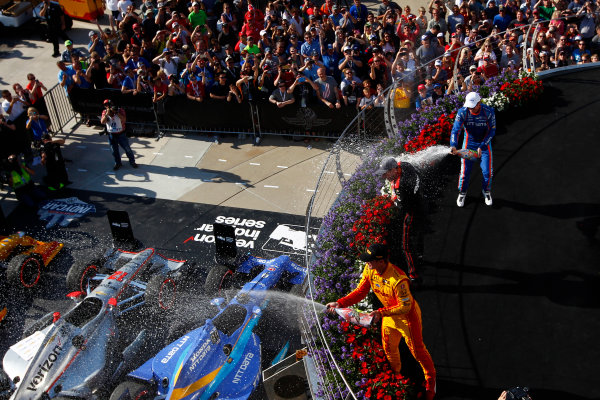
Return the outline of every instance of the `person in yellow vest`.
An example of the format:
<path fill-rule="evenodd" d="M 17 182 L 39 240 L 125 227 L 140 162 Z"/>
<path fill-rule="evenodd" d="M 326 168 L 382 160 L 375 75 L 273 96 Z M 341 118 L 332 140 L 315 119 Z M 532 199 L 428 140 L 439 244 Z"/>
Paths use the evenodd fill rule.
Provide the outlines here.
<path fill-rule="evenodd" d="M 14 191 L 19 202 L 31 208 L 37 208 L 40 202 L 48 198 L 41 188 L 37 187 L 32 180 L 31 176 L 36 174 L 33 170 L 28 167 L 21 164 L 15 154 L 13 154 L 8 157 L 8 176 L 9 182 Z"/>
<path fill-rule="evenodd" d="M 418 304 L 411 294 L 409 279 L 403 271 L 388 261 L 388 246 L 381 244 L 375 243 L 370 245 L 366 252 L 360 255 L 361 260 L 367 262 L 358 285 L 351 293 L 335 302 L 328 303 L 326 307 L 330 312 L 339 307 L 348 307 L 357 303 L 364 299 L 371 288 L 384 307 L 370 313 L 373 323 L 382 322 L 382 344 L 387 358 L 394 373 L 400 374 L 401 366 L 399 347 L 400 342 L 403 337 L 409 349 L 422 368 L 425 376 L 425 399 L 430 400 L 434 398 L 436 387 L 436 371 L 431 357 L 423 341 L 422 332 L 421 311 Z"/>

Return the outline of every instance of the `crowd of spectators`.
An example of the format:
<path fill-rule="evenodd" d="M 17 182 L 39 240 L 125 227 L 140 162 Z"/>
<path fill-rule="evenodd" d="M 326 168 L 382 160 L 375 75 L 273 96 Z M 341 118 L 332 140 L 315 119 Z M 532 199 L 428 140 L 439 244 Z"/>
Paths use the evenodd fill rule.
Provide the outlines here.
<path fill-rule="evenodd" d="M 67 94 L 74 88 L 112 88 L 134 96 L 146 92 L 159 104 L 169 96 L 186 96 L 190 101 L 241 102 L 263 99 L 280 108 L 293 104 L 321 103 L 332 110 L 347 107 L 359 109 L 382 106 L 384 89 L 394 81 L 400 81 L 417 110 L 452 90 L 472 90 L 504 68 L 521 69 L 527 24 L 543 21 L 531 50 L 536 71 L 580 63 L 597 62 L 600 47 L 599 0 L 538 0 L 487 0 L 458 0 L 449 4 L 436 0 L 414 11 L 389 0 L 382 0 L 374 13 L 357 0 L 351 6 L 330 0 L 318 5 L 311 0 L 276 0 L 261 4 L 254 0 L 196 0 L 146 1 L 137 8 L 130 0 L 106 1 L 110 22 L 109 28 L 90 31 L 87 52 L 79 51 L 68 39 L 58 61 L 58 81 Z M 7 122 L 15 123 L 18 129 L 25 129 L 25 108 L 39 100 L 45 87 L 30 73 L 26 88 L 15 83 L 13 95 L 3 93 L 2 109 Z M 53 37 L 61 35 L 59 24 L 54 23 Z M 48 12 L 48 19 L 60 17 Z M 454 78 L 454 62 L 459 66 Z"/>
<path fill-rule="evenodd" d="M 113 88 L 129 94 L 150 93 L 157 104 L 169 96 L 185 96 L 193 101 L 240 102 L 267 98 L 279 108 L 295 103 L 320 102 L 329 108 L 354 107 L 358 109 L 383 105 L 382 91 L 393 81 L 402 79 L 418 109 L 422 104 L 422 88 L 427 100 L 454 89 L 469 90 L 508 67 L 520 69 L 525 29 L 517 29 L 533 22 L 544 21 L 532 48 L 536 71 L 572 64 L 597 61 L 599 45 L 598 9 L 600 1 L 566 0 L 539 0 L 535 4 L 516 0 L 457 1 L 449 6 L 440 0 L 432 0 L 427 9 L 421 6 L 415 15 L 408 6 L 404 8 L 389 0 L 382 0 L 376 12 L 371 12 L 358 0 L 351 7 L 329 0 L 319 5 L 310 0 L 277 0 L 261 5 L 254 0 L 204 1 L 171 0 L 167 2 L 148 0 L 137 9 L 130 0 L 120 0 L 114 4 L 107 2 L 112 27 L 89 32 L 88 57 L 74 48 L 68 39 L 59 62 L 59 81 L 68 93 L 72 87 L 89 88 Z M 454 88 L 453 67 L 458 58 L 459 75 Z"/>

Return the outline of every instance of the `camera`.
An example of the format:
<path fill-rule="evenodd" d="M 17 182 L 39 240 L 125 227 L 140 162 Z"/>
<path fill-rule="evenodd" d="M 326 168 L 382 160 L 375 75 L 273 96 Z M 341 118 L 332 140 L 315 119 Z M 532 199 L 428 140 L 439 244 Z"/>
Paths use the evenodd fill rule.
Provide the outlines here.
<path fill-rule="evenodd" d="M 509 400 L 531 400 L 531 398 L 528 393 L 529 388 L 525 387 L 515 387 L 506 391 L 506 399 Z"/>
<path fill-rule="evenodd" d="M 302 83 L 306 81 L 306 78 L 304 77 L 300 77 L 298 80 L 299 83 Z"/>

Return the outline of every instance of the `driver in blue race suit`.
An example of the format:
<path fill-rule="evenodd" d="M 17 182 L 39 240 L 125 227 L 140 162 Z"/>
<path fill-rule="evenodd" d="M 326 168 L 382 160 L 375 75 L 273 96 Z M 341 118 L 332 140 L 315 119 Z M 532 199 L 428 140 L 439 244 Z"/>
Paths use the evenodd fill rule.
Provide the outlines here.
<path fill-rule="evenodd" d="M 479 164 L 483 174 L 482 189 L 485 205 L 492 206 L 491 187 L 493 174 L 491 141 L 496 132 L 496 125 L 495 114 L 493 108 L 487 105 L 481 104 L 481 98 L 477 92 L 471 92 L 467 94 L 464 105 L 458 112 L 451 133 L 450 145 L 452 154 L 457 154 L 457 149 L 458 139 L 464 127 L 463 148 L 477 151 Z M 459 193 L 457 200 L 458 207 L 463 207 L 465 200 L 472 168 L 476 160 L 461 159 L 461 168 L 458 185 Z"/>

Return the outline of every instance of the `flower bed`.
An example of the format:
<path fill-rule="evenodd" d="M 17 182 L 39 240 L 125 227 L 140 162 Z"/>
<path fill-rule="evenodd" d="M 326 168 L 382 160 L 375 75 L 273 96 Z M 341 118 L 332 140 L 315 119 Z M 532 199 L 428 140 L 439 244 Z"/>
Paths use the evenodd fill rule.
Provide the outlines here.
<path fill-rule="evenodd" d="M 372 242 L 386 243 L 385 229 L 395 210 L 387 196 L 379 195 L 383 182 L 382 178 L 375 175 L 379 160 L 386 155 L 420 151 L 436 144 L 448 144 L 455 113 L 464 103 L 464 94 L 448 95 L 399 124 L 398 136 L 384 140 L 369 150 L 364 162 L 344 185 L 338 200 L 323 220 L 319 236 L 316 261 L 311 265 L 315 300 L 322 303 L 334 301 L 347 294 L 356 286 L 364 266 L 356 257 Z M 321 322 L 330 349 L 352 390 L 359 398 L 394 399 L 412 399 L 416 392 L 410 383 L 393 376 L 380 343 L 380 331 L 376 326 L 369 329 L 347 325 L 337 318 L 326 315 Z M 533 75 L 505 72 L 478 88 L 484 102 L 504 110 L 510 107 L 519 107 L 537 98 L 542 92 L 542 83 Z M 320 371 L 325 378 L 324 385 L 333 385 L 333 370 Z M 363 303 L 358 306 L 363 309 L 371 308 L 369 303 Z"/>

